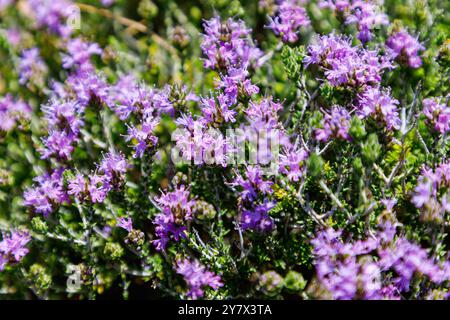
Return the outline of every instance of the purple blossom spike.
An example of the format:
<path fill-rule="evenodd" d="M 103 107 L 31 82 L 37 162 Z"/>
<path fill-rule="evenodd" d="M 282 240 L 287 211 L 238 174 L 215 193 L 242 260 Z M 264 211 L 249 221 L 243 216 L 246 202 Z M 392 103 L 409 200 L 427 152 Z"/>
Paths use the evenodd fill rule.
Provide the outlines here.
<path fill-rule="evenodd" d="M 303 1 L 295 0 L 281 0 L 279 5 L 277 14 L 271 21 L 269 28 L 273 30 L 276 35 L 281 37 L 284 42 L 288 42 L 293 43 L 298 40 L 298 32 L 300 28 L 310 25 L 310 21 L 307 15 L 306 11 L 301 5 Z"/>
<path fill-rule="evenodd" d="M 303 164 L 304 166 L 304 162 L 308 157 L 308 152 L 302 148 L 298 149 L 295 145 L 290 148 L 285 148 L 284 152 L 280 156 L 280 172 L 286 175 L 291 181 L 296 182 L 303 176 L 305 170 Z"/>
<path fill-rule="evenodd" d="M 202 112 L 205 119 L 207 123 L 217 123 L 219 124 L 224 121 L 227 122 L 236 122 L 235 116 L 237 112 L 231 109 L 231 105 L 229 101 L 225 95 L 221 94 L 216 98 L 213 97 L 205 99 L 202 99 Z"/>
<path fill-rule="evenodd" d="M 448 161 L 441 164 L 434 169 L 424 168 L 418 180 L 418 183 L 414 190 L 411 201 L 421 212 L 421 220 L 427 222 L 433 222 L 442 223 L 446 213 L 450 213 L 450 165 Z"/>
<path fill-rule="evenodd" d="M 218 88 L 222 88 L 223 89 L 227 99 L 232 104 L 236 104 L 238 97 L 250 97 L 255 94 L 259 93 L 259 87 L 251 83 L 251 80 L 247 78 L 249 74 L 247 70 L 242 68 L 241 69 L 235 68 L 230 68 L 227 74 L 223 75 L 217 83 Z"/>
<path fill-rule="evenodd" d="M 32 187 L 27 189 L 24 194 L 24 203 L 25 205 L 33 208 L 37 213 L 41 213 L 45 216 L 53 212 L 56 207 L 61 204 L 70 201 L 67 194 L 63 187 L 63 180 L 62 175 L 65 169 L 58 169 L 51 172 L 46 173 L 34 179 L 35 183 Z"/>
<path fill-rule="evenodd" d="M 423 107 L 423 113 L 427 119 L 428 124 L 429 124 L 438 132 L 442 135 L 450 131 L 450 107 L 446 106 L 442 103 L 439 103 L 439 99 L 435 98 L 427 98 L 422 101 Z"/>
<path fill-rule="evenodd" d="M 112 181 L 112 180 L 117 179 L 123 176 L 126 172 L 129 167 L 129 165 L 126 160 L 123 154 L 118 153 L 108 152 L 104 157 L 99 166 L 98 170 L 108 178 Z"/>
<path fill-rule="evenodd" d="M 387 47 L 390 49 L 390 53 L 394 59 L 397 59 L 400 63 L 408 66 L 412 68 L 418 68 L 423 64 L 418 52 L 426 49 L 420 44 L 418 40 L 405 31 L 403 30 L 392 34 L 386 42 Z"/>
<path fill-rule="evenodd" d="M 5 267 L 8 262 L 15 263 L 19 262 L 28 254 L 29 250 L 26 246 L 31 240 L 31 237 L 27 231 L 21 231 L 13 230 L 9 234 L 3 233 L 3 237 L 0 243 L 0 271 L 2 271 Z"/>
<path fill-rule="evenodd" d="M 158 139 L 154 134 L 154 130 L 159 123 L 159 118 L 153 118 L 155 119 L 148 118 L 137 127 L 131 125 L 128 129 L 128 134 L 125 140 L 133 142 L 135 152 L 133 156 L 135 158 L 142 158 L 146 150 L 150 149 L 156 146 Z"/>
<path fill-rule="evenodd" d="M 220 277 L 209 271 L 202 265 L 196 260 L 192 261 L 185 259 L 183 260 L 178 260 L 176 269 L 177 273 L 183 276 L 185 280 L 189 287 L 189 292 L 188 290 L 187 296 L 193 299 L 203 298 L 205 288 L 209 287 L 214 290 L 216 290 L 224 285 L 223 284 Z"/>
<path fill-rule="evenodd" d="M 75 66 L 83 70 L 91 69 L 90 60 L 91 56 L 96 55 L 102 55 L 102 50 L 97 43 L 90 43 L 86 42 L 79 38 L 72 39 L 74 40 L 69 40 L 67 44 L 67 48 L 68 54 L 64 54 L 62 57 L 62 65 L 66 70 Z"/>
<path fill-rule="evenodd" d="M 111 190 L 110 180 L 106 177 L 101 175 L 95 174 L 89 177 L 88 191 L 92 203 L 103 203 Z"/>
<path fill-rule="evenodd" d="M 26 84 L 31 81 L 33 83 L 39 85 L 43 85 L 44 80 L 43 78 L 47 72 L 47 67 L 45 63 L 40 56 L 39 48 L 31 48 L 22 52 L 20 59 L 18 68 L 20 77 L 19 78 L 19 84 Z"/>
<path fill-rule="evenodd" d="M 189 199 L 190 195 L 189 191 L 182 185 L 178 187 L 178 188 L 171 192 L 164 193 L 155 199 L 156 201 L 161 207 L 162 212 L 155 217 L 154 221 L 156 234 L 159 239 L 152 241 L 158 251 L 164 251 L 170 239 L 177 241 L 181 238 L 185 238 L 186 222 L 192 219 L 192 208 L 196 202 Z"/>
<path fill-rule="evenodd" d="M 80 105 L 85 106 L 93 102 L 99 104 L 104 104 L 107 106 L 111 106 L 113 102 L 111 101 L 110 92 L 111 88 L 106 82 L 101 75 L 97 74 L 92 68 L 87 70 L 79 70 L 79 72 L 73 74 L 68 78 L 67 82 L 69 86 L 76 96 L 76 100 Z"/>
<path fill-rule="evenodd" d="M 9 131 L 13 129 L 21 119 L 29 119 L 31 115 L 32 110 L 30 106 L 19 99 L 15 99 L 9 94 L 4 97 L 0 98 L 0 131 Z"/>
<path fill-rule="evenodd" d="M 262 55 L 261 51 L 253 45 L 249 39 L 250 31 L 252 30 L 247 29 L 243 21 L 235 21 L 230 18 L 223 23 L 218 16 L 204 22 L 204 26 L 205 32 L 201 46 L 203 53 L 206 57 L 204 65 L 207 68 L 222 70 L 227 70 L 231 68 L 242 68 L 246 69 L 251 65 L 258 66 L 258 61 Z"/>
<path fill-rule="evenodd" d="M 37 28 L 47 28 L 51 32 L 55 33 L 65 38 L 69 37 L 73 31 L 73 27 L 67 21 L 70 16 L 77 13 L 74 10 L 74 3 L 70 0 L 55 0 L 51 1 L 45 0 L 27 0 L 31 12 L 36 22 Z"/>
<path fill-rule="evenodd" d="M 401 236 L 396 237 L 395 227 L 388 221 L 379 225 L 379 229 L 375 235 L 364 240 L 350 241 L 346 242 L 342 240 L 342 231 L 336 231 L 332 229 L 327 229 L 319 232 L 311 242 L 314 248 L 315 263 L 317 276 L 322 285 L 330 292 L 335 299 L 398 299 L 402 292 L 408 292 L 415 275 L 426 275 L 429 280 L 437 284 L 447 281 L 450 277 L 448 262 L 442 263 L 431 257 L 425 249 Z"/>
<path fill-rule="evenodd" d="M 174 132 L 173 137 L 176 142 L 177 149 L 180 155 L 183 160 L 192 162 L 197 165 L 220 165 L 226 168 L 229 153 L 233 150 L 230 139 L 222 134 L 221 131 L 208 127 L 206 118 L 202 118 L 195 120 L 190 116 L 183 115 L 175 121 L 180 127 Z"/>
<path fill-rule="evenodd" d="M 399 102 L 395 99 L 390 96 L 389 92 L 382 91 L 378 88 L 373 88 L 369 87 L 362 93 L 358 97 L 357 103 L 358 115 L 364 118 L 368 116 L 371 116 L 377 119 L 378 118 L 385 123 L 388 130 L 400 129 L 401 121 L 397 109 Z"/>
<path fill-rule="evenodd" d="M 79 104 L 75 101 L 69 101 L 51 100 L 47 105 L 41 106 L 45 114 L 45 118 L 48 124 L 51 129 L 65 131 L 69 134 L 75 136 L 79 135 L 80 128 L 84 125 L 83 116 L 84 112 L 84 108 Z"/>
<path fill-rule="evenodd" d="M 325 142 L 332 138 L 338 138 L 346 140 L 350 140 L 351 138 L 348 132 L 350 125 L 350 116 L 347 110 L 343 108 L 338 106 L 334 106 L 331 111 L 331 113 L 326 113 L 323 120 L 323 128 L 319 128 L 315 130 L 315 136 L 317 140 Z"/>
<path fill-rule="evenodd" d="M 439 283 L 450 280 L 450 273 L 432 259 L 428 257 L 428 251 L 404 238 L 399 238 L 389 246 L 385 248 L 380 248 L 378 253 L 380 257 L 379 264 L 383 270 L 392 268 L 396 272 L 397 277 L 394 281 L 395 286 L 401 291 L 408 291 L 412 280 L 415 274 L 420 273 L 429 277 L 432 282 Z"/>
<path fill-rule="evenodd" d="M 358 88 L 367 86 L 377 87 L 380 83 L 382 75 L 385 69 L 391 69 L 392 65 L 387 58 L 378 55 L 378 51 L 370 51 L 360 47 L 353 47 L 349 38 L 331 34 L 318 37 L 316 43 L 310 45 L 307 50 L 309 54 L 303 59 L 306 66 L 313 65 L 317 65 L 321 68 L 330 84 L 333 86 L 343 86 L 349 88 Z"/>
<path fill-rule="evenodd" d="M 264 179 L 263 172 L 259 166 L 250 166 L 250 165 L 246 167 L 246 171 L 244 176 L 237 174 L 236 179 L 230 184 L 233 186 L 238 186 L 242 188 L 241 196 L 243 200 L 252 202 L 256 200 L 259 194 L 265 195 L 270 194 L 273 192 L 272 188 L 273 182 L 269 180 Z"/>
<path fill-rule="evenodd" d="M 42 155 L 41 159 L 46 159 L 53 156 L 60 160 L 66 160 L 71 158 L 71 155 L 74 149 L 73 144 L 77 138 L 72 135 L 68 134 L 63 131 L 52 130 L 47 137 L 43 138 L 44 148 L 39 150 Z"/>
<path fill-rule="evenodd" d="M 129 232 L 133 231 L 132 220 L 131 218 L 119 218 L 117 224 L 117 226 L 122 228 L 128 231 Z"/>
<path fill-rule="evenodd" d="M 343 19 L 346 24 L 355 24 L 358 30 L 358 34 L 357 36 L 360 41 L 364 43 L 370 41 L 373 37 L 372 32 L 375 28 L 383 25 L 387 25 L 389 22 L 387 15 L 381 11 L 382 1 L 372 0 L 319 0 L 319 8 L 328 8 L 334 11 L 334 12 L 338 17 Z"/>
<path fill-rule="evenodd" d="M 241 218 L 241 226 L 243 230 L 255 230 L 261 232 L 271 231 L 273 229 L 274 225 L 273 219 L 269 216 L 268 212 L 276 205 L 272 202 L 267 201 L 262 204 L 255 205 L 253 208 L 243 210 Z"/>
<path fill-rule="evenodd" d="M 86 187 L 87 187 L 85 178 L 82 174 L 78 173 L 73 179 L 69 180 L 68 185 L 68 194 L 71 195 L 75 196 L 77 198 L 81 199 L 86 192 Z"/>

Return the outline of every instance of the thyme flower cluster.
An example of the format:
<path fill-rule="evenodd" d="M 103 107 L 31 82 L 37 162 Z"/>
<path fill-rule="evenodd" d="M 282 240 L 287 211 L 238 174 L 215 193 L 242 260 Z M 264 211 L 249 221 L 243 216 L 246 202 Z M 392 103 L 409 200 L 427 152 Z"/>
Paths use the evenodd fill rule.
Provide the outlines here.
<path fill-rule="evenodd" d="M 56 0 L 0 0 L 0 237 L 0 286 L 13 298 L 66 299 L 125 298 L 220 299 L 244 298 L 272 299 L 449 299 L 450 269 L 449 241 L 450 213 L 450 67 L 450 50 L 443 3 L 418 1 L 336 0 L 188 1 L 145 1 L 106 0 L 86 1 Z M 70 270 L 79 270 L 81 285 L 75 290 L 67 287 Z"/>

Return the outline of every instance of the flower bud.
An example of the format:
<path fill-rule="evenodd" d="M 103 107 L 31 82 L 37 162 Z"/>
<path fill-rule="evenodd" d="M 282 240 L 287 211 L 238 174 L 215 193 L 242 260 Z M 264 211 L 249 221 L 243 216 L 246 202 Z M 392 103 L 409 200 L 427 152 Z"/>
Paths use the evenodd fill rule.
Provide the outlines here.
<path fill-rule="evenodd" d="M 28 279 L 33 285 L 37 293 L 42 294 L 47 290 L 49 289 L 52 283 L 52 279 L 51 274 L 47 272 L 47 271 L 42 265 L 38 264 L 33 264 L 30 268 L 28 274 L 27 272 L 27 277 Z"/>
<path fill-rule="evenodd" d="M 202 200 L 197 200 L 199 201 L 196 201 L 194 206 L 193 208 L 194 217 L 200 220 L 211 220 L 215 217 L 216 213 L 214 206 L 207 202 Z"/>
<path fill-rule="evenodd" d="M 107 258 L 111 260 L 118 260 L 123 256 L 124 252 L 123 248 L 117 243 L 109 242 L 105 244 L 104 253 Z"/>
<path fill-rule="evenodd" d="M 48 231 L 48 227 L 46 221 L 41 218 L 43 217 L 37 216 L 32 219 L 31 223 L 33 230 L 37 232 L 38 233 L 44 234 Z"/>
<path fill-rule="evenodd" d="M 262 291 L 269 295 L 275 295 L 277 294 L 282 290 L 284 283 L 283 279 L 277 272 L 273 271 L 267 271 L 259 277 L 259 286 Z"/>
<path fill-rule="evenodd" d="M 295 292 L 303 291 L 306 286 L 306 282 L 302 275 L 302 274 L 299 273 L 295 271 L 289 271 L 285 277 L 284 282 L 285 287 L 290 291 Z"/>
<path fill-rule="evenodd" d="M 376 161 L 380 154 L 381 150 L 381 145 L 379 144 L 377 135 L 373 133 L 369 135 L 366 141 L 362 146 L 362 157 L 363 161 L 367 164 L 372 164 Z"/>
<path fill-rule="evenodd" d="M 126 243 L 134 246 L 137 247 L 138 250 L 141 250 L 140 249 L 144 243 L 145 239 L 145 236 L 143 232 L 139 230 L 133 229 L 128 234 L 125 240 Z"/>

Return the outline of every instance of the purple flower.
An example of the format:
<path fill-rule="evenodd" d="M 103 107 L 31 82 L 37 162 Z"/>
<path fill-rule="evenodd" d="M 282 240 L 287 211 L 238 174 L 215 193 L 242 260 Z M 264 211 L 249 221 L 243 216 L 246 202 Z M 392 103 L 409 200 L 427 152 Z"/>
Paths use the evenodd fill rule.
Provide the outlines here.
<path fill-rule="evenodd" d="M 43 159 L 54 157 L 59 161 L 63 161 L 71 159 L 71 155 L 74 150 L 74 145 L 78 142 L 80 129 L 84 124 L 83 117 L 84 107 L 75 101 L 61 101 L 57 99 L 52 99 L 48 104 L 43 106 L 42 109 L 45 114 L 45 118 L 48 124 L 49 135 L 41 140 L 43 140 L 44 147 L 39 150 Z"/>
<path fill-rule="evenodd" d="M 381 199 L 381 203 L 387 208 L 385 209 L 389 212 L 392 212 L 394 207 L 397 203 L 397 199 Z"/>
<path fill-rule="evenodd" d="M 110 152 L 105 155 L 100 163 L 97 167 L 97 171 L 88 177 L 87 192 L 92 203 L 103 203 L 111 190 L 119 190 L 123 183 L 125 178 L 124 176 L 129 166 L 123 154 Z M 84 177 L 78 174 L 77 177 L 69 182 L 69 186 L 70 192 L 76 196 L 84 196 L 85 190 Z"/>
<path fill-rule="evenodd" d="M 347 110 L 343 108 L 338 106 L 334 106 L 331 111 L 331 113 L 326 113 L 323 120 L 323 128 L 319 128 L 315 130 L 315 136 L 317 140 L 325 142 L 332 138 L 338 138 L 346 140 L 350 140 L 351 138 L 348 132 L 350 127 L 350 120 L 351 118 Z"/>
<path fill-rule="evenodd" d="M 382 91 L 378 88 L 374 88 L 368 87 L 364 92 L 358 95 L 357 104 L 357 114 L 363 118 L 370 116 L 380 120 L 385 123 L 388 130 L 399 129 L 401 125 L 401 121 L 398 114 L 397 107 L 399 103 L 398 101 L 390 96 L 389 92 Z"/>
<path fill-rule="evenodd" d="M 112 105 L 110 94 L 110 86 L 106 82 L 101 75 L 97 74 L 91 67 L 86 70 L 78 70 L 78 72 L 73 74 L 68 77 L 67 83 L 71 89 L 75 94 L 76 100 L 81 106 L 86 106 L 90 103 L 104 104 L 108 106 Z"/>
<path fill-rule="evenodd" d="M 86 180 L 84 176 L 82 174 L 78 173 L 75 177 L 75 178 L 69 180 L 68 183 L 68 194 L 76 197 L 80 199 L 86 192 Z"/>
<path fill-rule="evenodd" d="M 4 233 L 2 241 L 0 243 L 0 271 L 2 271 L 8 262 L 16 263 L 21 261 L 24 256 L 28 254 L 29 251 L 26 245 L 30 242 L 31 238 L 28 232 L 22 231 L 12 230 L 9 235 Z"/>
<path fill-rule="evenodd" d="M 43 85 L 44 77 L 47 72 L 47 67 L 41 57 L 38 48 L 31 48 L 23 51 L 19 62 L 18 71 L 20 76 L 19 79 L 19 83 L 23 85 L 30 81 L 35 84 L 40 86 Z"/>
<path fill-rule="evenodd" d="M 269 216 L 268 212 L 276 205 L 272 202 L 265 201 L 263 204 L 259 204 L 250 209 L 244 209 L 241 216 L 240 220 L 241 222 L 241 226 L 243 230 L 249 230 L 247 229 L 255 230 L 259 232 L 264 232 L 273 230 L 274 224 L 273 219 Z"/>
<path fill-rule="evenodd" d="M 226 168 L 229 154 L 233 149 L 229 138 L 224 136 L 221 131 L 207 126 L 207 120 L 203 118 L 195 120 L 189 115 L 183 115 L 175 121 L 180 127 L 173 133 L 173 137 L 176 142 L 177 151 L 183 160 L 193 162 L 197 165 L 201 165 L 205 164 L 210 165 L 220 165 Z"/>
<path fill-rule="evenodd" d="M 278 112 L 284 108 L 279 102 L 274 102 L 271 97 L 260 100 L 261 101 L 257 102 L 250 101 L 249 107 L 245 111 L 249 122 L 252 123 L 252 127 L 256 129 L 260 128 L 266 130 L 280 128 L 278 116 Z"/>
<path fill-rule="evenodd" d="M 54 0 L 50 1 L 46 0 L 27 0 L 28 4 L 35 19 L 37 27 L 40 28 L 45 27 L 50 31 L 59 35 L 65 38 L 69 37 L 73 31 L 72 27 L 67 21 L 70 16 L 77 13 L 74 10 L 74 3 L 70 0 Z"/>
<path fill-rule="evenodd" d="M 177 265 L 176 270 L 178 274 L 182 275 L 189 287 L 189 292 L 188 290 L 187 296 L 193 299 L 203 298 L 205 287 L 209 287 L 215 290 L 223 286 L 223 284 L 220 277 L 209 271 L 202 265 L 196 260 L 192 261 L 186 259 L 177 261 Z"/>
<path fill-rule="evenodd" d="M 107 196 L 111 188 L 110 182 L 108 178 L 104 176 L 96 174 L 89 176 L 89 179 L 88 190 L 92 203 L 103 203 Z"/>
<path fill-rule="evenodd" d="M 229 101 L 225 95 L 221 94 L 215 98 L 216 97 L 206 98 L 201 100 L 202 104 L 202 109 L 201 109 L 204 118 L 207 123 L 215 123 L 219 124 L 223 122 L 235 122 L 236 111 L 231 109 L 231 105 Z"/>
<path fill-rule="evenodd" d="M 355 298 L 358 292 L 361 297 L 366 299 L 373 298 L 376 294 L 377 289 L 381 288 L 380 275 L 379 277 L 380 269 L 370 260 L 365 263 L 358 263 L 357 257 L 376 248 L 376 242 L 370 242 L 363 245 L 359 242 L 352 244 L 346 244 L 340 239 L 341 231 L 336 232 L 332 229 L 327 229 L 318 233 L 316 237 L 311 242 L 314 248 L 313 251 L 315 258 L 316 271 L 318 279 L 333 296 L 334 299 L 342 299 L 346 300 Z"/>
<path fill-rule="evenodd" d="M 76 136 L 79 134 L 80 129 L 84 124 L 83 117 L 84 111 L 84 107 L 83 107 L 75 101 L 68 101 L 52 100 L 46 105 L 42 106 L 45 116 L 45 120 L 47 121 L 49 128 L 56 130 L 65 130 L 68 134 Z"/>
<path fill-rule="evenodd" d="M 138 84 L 132 75 L 123 77 L 112 87 L 110 92 L 116 105 L 111 107 L 122 120 L 126 120 L 131 114 L 138 114 L 143 120 L 147 120 L 152 117 L 155 118 L 164 113 L 174 116 L 175 112 L 175 109 L 170 98 L 172 91 L 172 87 L 167 85 L 161 90 L 150 88 L 143 84 Z M 187 100 L 191 99 L 192 95 L 187 94 L 185 98 Z M 183 87 L 181 90 L 185 91 L 187 88 Z"/>
<path fill-rule="evenodd" d="M 161 207 L 162 212 L 157 215 L 153 221 L 156 226 L 155 230 L 156 235 L 159 239 L 152 241 L 158 251 L 164 251 L 170 239 L 178 240 L 185 237 L 184 233 L 186 229 L 185 225 L 187 221 L 192 220 L 192 208 L 196 202 L 192 200 L 189 200 L 190 194 L 188 190 L 182 185 L 171 192 L 164 193 L 155 199 L 156 201 Z"/>
<path fill-rule="evenodd" d="M 146 96 L 148 91 L 144 86 L 140 86 L 136 83 L 136 79 L 134 75 L 131 74 L 120 77 L 120 78 L 115 85 L 111 87 L 110 94 L 114 103 L 111 106 L 112 109 L 118 116 L 122 121 L 126 120 L 131 114 L 137 110 L 139 104 L 143 104 L 147 99 L 140 99 L 143 95 L 144 92 Z"/>
<path fill-rule="evenodd" d="M 158 115 L 164 114 L 168 114 L 172 117 L 175 117 L 176 109 L 174 105 L 183 104 L 187 101 L 195 101 L 196 99 L 192 93 L 188 93 L 188 90 L 186 86 L 179 88 L 175 86 L 165 85 L 162 90 L 154 90 L 153 105 L 156 110 Z M 175 96 L 180 96 L 180 90 L 182 95 L 185 95 L 185 101 L 180 104 Z"/>
<path fill-rule="evenodd" d="M 271 21 L 269 28 L 271 28 L 277 36 L 281 36 L 284 42 L 288 42 L 295 43 L 298 39 L 298 32 L 300 28 L 306 26 L 310 25 L 310 21 L 304 8 L 299 5 L 301 1 L 295 0 L 281 0 L 279 5 L 277 14 Z"/>
<path fill-rule="evenodd" d="M 258 59 L 262 56 L 262 52 L 252 44 L 249 38 L 251 30 L 247 29 L 243 21 L 235 21 L 230 18 L 223 23 L 218 16 L 204 22 L 205 32 L 201 46 L 203 53 L 206 57 L 204 65 L 207 68 L 222 70 L 228 70 L 231 68 L 241 69 L 242 68 L 246 69 L 251 65 L 258 66 Z"/>
<path fill-rule="evenodd" d="M 133 76 L 129 75 L 122 78 L 111 88 L 110 92 L 112 97 L 111 100 L 115 102 L 110 106 L 122 121 L 127 120 L 131 115 L 135 115 L 137 119 L 131 124 L 127 124 L 128 128 L 128 133 L 126 136 L 126 141 L 132 141 L 134 150 L 133 158 L 142 158 L 144 154 L 148 149 L 152 149 L 156 146 L 158 139 L 154 134 L 154 130 L 159 123 L 161 113 L 173 113 L 174 109 L 168 97 L 167 89 L 160 91 L 155 89 L 151 89 L 144 85 L 137 84 Z"/>
<path fill-rule="evenodd" d="M 420 68 L 422 61 L 418 52 L 426 49 L 419 43 L 417 39 L 413 37 L 404 30 L 397 32 L 390 36 L 386 42 L 387 47 L 390 49 L 390 53 L 394 59 L 396 59 L 402 64 L 407 65 L 412 68 Z"/>
<path fill-rule="evenodd" d="M 246 168 L 245 176 L 236 173 L 236 179 L 229 185 L 241 188 L 240 194 L 243 201 L 241 202 L 240 207 L 241 212 L 240 222 L 241 226 L 244 230 L 251 229 L 259 232 L 263 232 L 272 230 L 274 226 L 273 220 L 267 213 L 276 205 L 272 202 L 270 202 L 264 197 L 273 193 L 273 189 L 272 188 L 273 182 L 263 178 L 263 172 L 259 166 L 253 166 L 247 165 Z M 262 201 L 258 203 L 260 197 Z"/>
<path fill-rule="evenodd" d="M 99 166 L 98 170 L 103 174 L 110 180 L 112 181 L 115 179 L 122 179 L 126 172 L 129 167 L 129 165 L 126 160 L 123 154 L 118 153 L 108 152 L 104 157 Z"/>
<path fill-rule="evenodd" d="M 432 170 L 428 168 L 424 168 L 412 195 L 412 202 L 421 212 L 421 220 L 427 222 L 433 222 L 442 223 L 446 212 L 450 212 L 450 207 L 449 203 L 450 197 L 450 165 L 448 162 L 444 162 Z"/>
<path fill-rule="evenodd" d="M 64 69 L 69 69 L 75 66 L 83 70 L 91 69 L 90 60 L 91 56 L 96 55 L 102 55 L 102 50 L 97 43 L 88 43 L 79 38 L 72 39 L 74 40 L 69 40 L 67 44 L 67 48 L 68 54 L 64 54 L 62 57 L 62 65 Z"/>
<path fill-rule="evenodd" d="M 304 172 L 304 165 L 303 167 L 304 162 L 308 157 L 308 152 L 302 148 L 300 149 L 294 146 L 290 148 L 286 148 L 280 156 L 280 172 L 287 175 L 288 179 L 294 182 L 297 182 L 303 176 Z"/>
<path fill-rule="evenodd" d="M 32 110 L 30 106 L 22 101 L 23 100 L 15 99 L 9 94 L 4 97 L 0 98 L 0 131 L 8 131 L 12 130 L 21 119 L 29 119 L 31 115 Z"/>
<path fill-rule="evenodd" d="M 446 106 L 442 103 L 439 103 L 439 99 L 435 98 L 427 98 L 423 100 L 423 113 L 427 119 L 428 124 L 434 127 L 434 129 L 442 135 L 450 131 L 450 107 Z"/>
<path fill-rule="evenodd" d="M 356 24 L 358 31 L 358 39 L 364 43 L 372 39 L 372 30 L 379 26 L 388 24 L 389 22 L 387 15 L 380 10 L 380 2 L 371 0 L 319 0 L 319 7 L 324 8 L 329 8 L 335 12 L 339 17 L 343 17 L 345 19 L 345 23 L 350 24 Z"/>
<path fill-rule="evenodd" d="M 131 218 L 119 218 L 117 224 L 117 226 L 122 228 L 128 231 L 129 232 L 133 231 L 132 220 Z"/>
<path fill-rule="evenodd" d="M 391 284 L 388 285 L 380 289 L 380 296 L 383 298 L 381 299 L 390 300 L 399 300 L 401 299 L 399 290 L 395 285 Z"/>
<path fill-rule="evenodd" d="M 71 155 L 74 149 L 73 144 L 75 140 L 75 137 L 63 131 L 52 130 L 49 133 L 48 137 L 42 139 L 45 148 L 39 149 L 39 150 L 42 155 L 41 159 L 46 159 L 53 156 L 60 160 L 66 160 L 71 158 Z"/>
<path fill-rule="evenodd" d="M 363 240 L 344 242 L 341 236 L 343 232 L 330 229 L 320 231 L 312 241 L 317 276 L 322 285 L 337 299 L 398 299 L 401 292 L 408 292 L 415 275 L 425 275 L 434 283 L 439 284 L 450 279 L 450 273 L 448 267 L 448 262 L 441 263 L 433 258 L 428 257 L 428 251 L 401 236 L 395 239 L 396 231 L 392 223 L 387 221 L 379 225 L 379 229 L 373 238 Z M 396 272 L 393 278 L 392 271 Z"/>
<path fill-rule="evenodd" d="M 221 21 L 219 17 L 215 17 L 204 23 L 205 33 L 201 47 L 203 53 L 206 58 L 204 64 L 205 68 L 217 69 L 220 73 L 220 79 L 217 83 L 218 88 L 223 90 L 228 104 L 231 105 L 237 102 L 238 97 L 245 98 L 259 92 L 259 88 L 248 79 L 249 74 L 248 69 L 258 67 L 261 63 L 262 52 L 252 44 L 250 37 L 251 30 L 247 29 L 243 21 L 235 21 L 231 18 L 224 22 Z"/>
<path fill-rule="evenodd" d="M 419 273 L 430 278 L 431 281 L 438 284 L 444 281 L 448 281 L 450 278 L 450 274 L 433 259 L 428 257 L 428 251 L 404 238 L 399 238 L 389 246 L 385 248 L 379 248 L 378 253 L 380 257 L 379 265 L 383 270 L 394 269 L 398 277 L 394 279 L 394 283 L 400 291 L 409 291 L 411 282 L 415 274 Z"/>
<path fill-rule="evenodd" d="M 421 183 L 416 186 L 414 196 L 412 197 L 412 201 L 417 208 L 420 208 L 425 204 L 430 201 L 431 195 L 432 197 L 432 188 L 433 190 L 431 183 L 427 182 L 423 183 Z"/>
<path fill-rule="evenodd" d="M 61 204 L 69 201 L 68 196 L 63 187 L 63 179 L 62 175 L 65 169 L 59 169 L 46 173 L 34 179 L 35 183 L 32 187 L 27 189 L 24 194 L 24 203 L 25 205 L 33 208 L 37 213 L 41 213 L 45 216 L 53 212 L 56 207 Z"/>
<path fill-rule="evenodd" d="M 155 127 L 159 124 L 159 118 L 148 118 L 137 127 L 129 126 L 128 130 L 128 134 L 125 139 L 128 141 L 132 141 L 134 145 L 134 150 L 135 152 L 133 156 L 135 158 L 142 158 L 146 150 L 155 147 L 159 139 L 154 135 L 154 131 Z"/>
<path fill-rule="evenodd" d="M 230 68 L 227 74 L 221 76 L 221 79 L 217 82 L 218 88 L 222 88 L 226 97 L 230 104 L 236 104 L 238 97 L 249 97 L 259 92 L 259 87 L 252 84 L 250 79 L 247 79 L 248 75 L 248 71 L 245 69 Z"/>
<path fill-rule="evenodd" d="M 315 44 L 311 44 L 308 48 L 308 54 L 304 59 L 305 66 L 308 66 L 312 64 L 320 66 L 331 86 L 343 86 L 349 88 L 359 88 L 367 85 L 377 87 L 380 83 L 382 75 L 385 69 L 391 69 L 393 65 L 384 57 L 380 57 L 377 51 L 370 51 L 360 47 L 352 47 L 350 39 L 342 36 L 337 36 L 334 34 L 320 36 Z"/>
<path fill-rule="evenodd" d="M 246 168 L 245 176 L 238 174 L 235 179 L 231 184 L 233 186 L 237 186 L 242 188 L 241 195 L 242 199 L 246 201 L 252 202 L 257 200 L 259 194 L 264 195 L 273 193 L 272 186 L 274 182 L 264 179 L 262 171 L 259 166 L 252 166 L 248 165 Z"/>
<path fill-rule="evenodd" d="M 154 88 L 150 88 L 142 83 L 138 83 L 133 75 L 127 75 L 120 78 L 118 82 L 113 86 L 111 88 L 110 92 L 112 99 L 115 103 L 111 107 L 122 120 L 126 120 L 132 114 L 136 114 L 145 117 L 154 116 L 166 113 L 173 115 L 174 111 L 173 105 L 169 98 L 171 91 L 171 86 L 166 85 L 161 91 Z"/>

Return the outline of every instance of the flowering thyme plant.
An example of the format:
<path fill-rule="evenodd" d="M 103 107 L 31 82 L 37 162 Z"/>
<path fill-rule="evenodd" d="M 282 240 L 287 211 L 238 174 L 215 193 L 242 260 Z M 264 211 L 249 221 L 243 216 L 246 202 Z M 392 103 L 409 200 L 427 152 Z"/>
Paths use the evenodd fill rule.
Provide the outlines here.
<path fill-rule="evenodd" d="M 95 0 L 0 0 L 0 205 L 0 291 L 6 298 L 73 299 L 118 298 L 226 299 L 235 298 L 308 299 L 450 299 L 450 167 L 450 51 L 449 6 L 445 1 L 361 0 L 211 0 Z"/>

